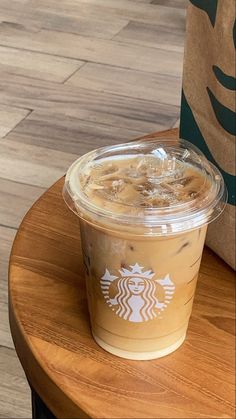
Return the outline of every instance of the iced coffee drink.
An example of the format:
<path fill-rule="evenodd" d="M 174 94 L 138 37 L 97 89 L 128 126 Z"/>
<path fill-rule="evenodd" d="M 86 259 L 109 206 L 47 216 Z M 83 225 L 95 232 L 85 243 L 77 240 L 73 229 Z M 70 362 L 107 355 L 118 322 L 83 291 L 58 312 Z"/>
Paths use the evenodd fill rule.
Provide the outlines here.
<path fill-rule="evenodd" d="M 217 169 L 211 165 L 195 147 L 185 141 L 162 140 L 157 139 L 153 141 L 123 144 L 119 146 L 103 148 L 87 154 L 76 161 L 68 171 L 64 189 L 64 196 L 67 203 L 80 218 L 81 238 L 86 275 L 86 282 L 92 334 L 97 343 L 106 350 L 116 355 L 131 359 L 151 359 L 166 355 L 178 348 L 184 342 L 191 312 L 202 253 L 208 223 L 218 216 L 224 207 L 225 191 L 223 180 Z"/>

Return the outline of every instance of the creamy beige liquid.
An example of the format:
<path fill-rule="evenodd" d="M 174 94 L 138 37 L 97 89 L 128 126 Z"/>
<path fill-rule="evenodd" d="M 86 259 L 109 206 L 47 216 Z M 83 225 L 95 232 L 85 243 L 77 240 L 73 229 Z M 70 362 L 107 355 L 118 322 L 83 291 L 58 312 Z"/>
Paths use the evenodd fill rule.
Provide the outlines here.
<path fill-rule="evenodd" d="M 87 277 L 87 288 L 89 308 L 93 335 L 99 344 L 105 349 L 119 356 L 134 359 L 149 359 L 162 356 L 173 351 L 184 341 L 191 311 L 207 226 L 174 235 L 154 237 L 145 235 L 139 226 L 120 226 L 110 220 L 106 222 L 83 214 L 81 221 L 81 234 Z M 149 208 L 162 208 L 176 204 L 176 211 L 182 211 L 178 204 L 189 202 L 197 206 L 197 197 L 207 192 L 209 185 L 199 171 L 187 165 L 175 164 L 175 170 L 171 173 L 171 167 L 166 167 L 166 172 L 153 157 L 137 157 L 128 159 L 109 160 L 92 167 L 89 171 L 80 174 L 84 192 L 91 202 L 116 214 L 125 211 L 137 215 Z"/>

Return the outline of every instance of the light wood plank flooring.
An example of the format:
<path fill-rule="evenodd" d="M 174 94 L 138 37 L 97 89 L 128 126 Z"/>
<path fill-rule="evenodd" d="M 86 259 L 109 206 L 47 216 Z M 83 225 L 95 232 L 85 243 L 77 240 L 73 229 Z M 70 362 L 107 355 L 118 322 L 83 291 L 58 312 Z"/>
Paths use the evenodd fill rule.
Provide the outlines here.
<path fill-rule="evenodd" d="M 70 163 L 79 155 L 101 145 L 113 144 L 132 139 L 146 133 L 171 127 L 178 124 L 179 117 L 185 22 L 187 0 L 1 0 L 0 7 L 0 243 L 0 418 L 31 418 L 30 394 L 27 382 L 15 353 L 9 330 L 7 308 L 7 272 L 9 253 L 19 224 L 26 211 L 43 191 L 65 172 Z"/>

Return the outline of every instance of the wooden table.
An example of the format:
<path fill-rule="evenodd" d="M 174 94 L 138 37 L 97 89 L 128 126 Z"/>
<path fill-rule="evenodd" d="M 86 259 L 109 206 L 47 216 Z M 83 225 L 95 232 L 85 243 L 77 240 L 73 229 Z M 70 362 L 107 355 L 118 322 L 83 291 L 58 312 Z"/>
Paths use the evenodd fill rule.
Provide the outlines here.
<path fill-rule="evenodd" d="M 80 245 L 78 219 L 67 208 L 62 199 L 61 192 L 64 178 L 62 178 L 45 193 L 29 211 L 21 225 L 13 246 L 10 262 L 9 281 L 10 321 L 12 333 L 17 352 L 29 382 L 56 417 L 63 418 L 234 418 L 234 272 L 221 260 L 206 247 L 204 252 L 193 310 L 186 342 L 174 353 L 161 359 L 149 361 L 130 361 L 116 357 L 102 350 L 91 337 L 86 300 L 82 258 Z"/>

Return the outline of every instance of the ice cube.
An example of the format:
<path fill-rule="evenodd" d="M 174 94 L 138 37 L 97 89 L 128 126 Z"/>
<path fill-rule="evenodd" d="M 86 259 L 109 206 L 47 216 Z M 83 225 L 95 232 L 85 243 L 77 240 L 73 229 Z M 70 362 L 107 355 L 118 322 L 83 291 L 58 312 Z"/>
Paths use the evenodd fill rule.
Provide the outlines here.
<path fill-rule="evenodd" d="M 112 187 L 113 191 L 116 190 L 114 191 L 119 192 L 124 188 L 125 184 L 124 180 L 122 179 L 115 179 L 117 180 L 113 180 L 112 183 Z"/>

